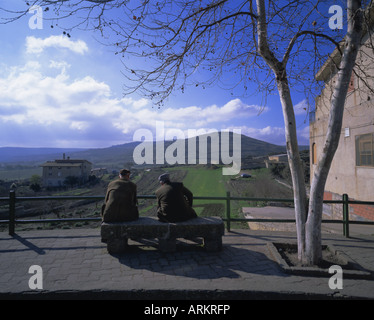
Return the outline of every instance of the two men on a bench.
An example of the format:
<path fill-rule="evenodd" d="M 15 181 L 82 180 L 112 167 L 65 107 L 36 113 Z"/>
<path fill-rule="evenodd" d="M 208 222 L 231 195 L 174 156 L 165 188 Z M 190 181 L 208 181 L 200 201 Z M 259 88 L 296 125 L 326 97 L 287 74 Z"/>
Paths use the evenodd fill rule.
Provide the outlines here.
<path fill-rule="evenodd" d="M 117 180 L 110 182 L 108 186 L 104 204 L 102 208 L 102 218 L 103 222 L 115 222 L 134 221 L 139 218 L 139 214 L 137 204 L 137 185 L 130 181 L 130 171 L 126 169 L 122 169 Z M 156 194 L 158 202 L 157 214 L 160 221 L 165 222 L 182 222 L 197 217 L 195 212 L 192 207 L 193 197 L 192 192 L 185 187 L 182 183 L 175 182 L 171 182 L 168 174 L 164 174 L 159 177 L 161 187 L 156 190 Z"/>

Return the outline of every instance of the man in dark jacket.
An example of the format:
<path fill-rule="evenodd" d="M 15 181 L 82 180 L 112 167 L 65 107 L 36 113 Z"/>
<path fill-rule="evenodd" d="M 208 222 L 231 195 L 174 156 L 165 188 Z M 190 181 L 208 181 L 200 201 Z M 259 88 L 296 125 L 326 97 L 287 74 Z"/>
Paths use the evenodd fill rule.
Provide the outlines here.
<path fill-rule="evenodd" d="M 184 187 L 183 183 L 171 182 L 168 174 L 164 174 L 159 177 L 159 181 L 162 187 L 156 190 L 156 194 L 158 201 L 158 207 L 157 212 L 159 220 L 163 222 L 179 222 L 187 220 L 198 217 L 192 207 L 193 195 L 191 191 Z"/>
<path fill-rule="evenodd" d="M 102 216 L 103 222 L 118 222 L 138 220 L 139 216 L 137 204 L 137 188 L 135 184 L 130 181 L 130 171 L 125 169 L 121 170 L 119 175 L 119 179 L 114 181 L 110 182 L 108 186 L 106 195 L 105 202 L 102 209 Z"/>

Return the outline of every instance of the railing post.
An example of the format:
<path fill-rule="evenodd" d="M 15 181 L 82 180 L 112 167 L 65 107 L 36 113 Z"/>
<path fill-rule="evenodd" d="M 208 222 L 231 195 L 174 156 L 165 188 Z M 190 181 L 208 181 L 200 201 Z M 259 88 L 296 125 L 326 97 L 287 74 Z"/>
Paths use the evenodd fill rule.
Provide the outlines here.
<path fill-rule="evenodd" d="M 14 190 L 10 190 L 9 197 L 9 235 L 13 236 L 15 233 L 15 201 L 16 199 Z"/>
<path fill-rule="evenodd" d="M 227 225 L 227 231 L 230 232 L 231 228 L 231 219 L 230 210 L 231 212 L 230 203 L 230 193 L 228 190 L 227 194 L 226 203 L 226 209 Z"/>
<path fill-rule="evenodd" d="M 349 202 L 349 198 L 347 194 L 343 194 L 343 215 L 343 235 L 348 238 L 349 238 Z"/>

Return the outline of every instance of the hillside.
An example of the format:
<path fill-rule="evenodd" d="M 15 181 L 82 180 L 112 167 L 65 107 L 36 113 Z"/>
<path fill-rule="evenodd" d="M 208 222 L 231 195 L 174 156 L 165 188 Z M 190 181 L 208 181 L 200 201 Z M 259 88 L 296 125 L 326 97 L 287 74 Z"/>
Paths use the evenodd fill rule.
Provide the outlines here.
<path fill-rule="evenodd" d="M 85 159 L 93 163 L 93 166 L 98 167 L 120 168 L 127 164 L 131 164 L 134 162 L 133 158 L 134 148 L 141 142 L 133 142 L 104 148 L 91 149 L 43 148 L 0 148 L 0 163 L 25 163 L 25 162 L 37 164 L 48 160 L 61 159 L 64 153 L 72 159 Z M 249 157 L 256 157 L 265 155 L 285 152 L 285 147 L 272 144 L 245 136 L 241 134 L 241 158 L 245 159 Z M 195 144 L 193 140 L 192 145 L 196 145 L 196 163 L 199 163 L 199 146 L 200 140 L 204 138 L 207 142 L 207 149 L 208 163 L 210 162 L 212 142 L 210 138 L 206 139 L 206 137 L 200 135 Z M 185 163 L 188 163 L 189 142 L 192 140 L 184 139 L 185 152 Z M 230 133 L 229 148 L 229 155 L 232 156 L 232 145 L 233 147 L 232 133 Z M 153 143 L 153 164 L 155 164 L 156 147 L 156 143 Z M 171 141 L 166 141 L 164 145 L 165 150 L 175 142 Z M 220 149 L 218 146 L 218 153 Z M 176 147 L 175 144 L 172 148 Z M 177 149 L 181 152 L 184 151 Z M 219 142 L 221 137 L 219 136 Z"/>
<path fill-rule="evenodd" d="M 64 153 L 72 159 L 85 159 L 93 163 L 93 167 L 105 167 L 111 169 L 119 169 L 125 166 L 131 166 L 135 163 L 133 156 L 135 147 L 141 142 L 131 142 L 125 144 L 113 146 L 107 148 L 87 149 L 61 148 L 9 148 L 11 147 L 0 148 L 0 162 L 5 166 L 11 164 L 20 164 L 24 166 L 37 166 L 46 161 L 61 159 Z M 206 136 L 200 136 L 193 141 L 186 139 L 182 142 L 178 141 L 178 146 L 184 145 L 184 149 L 176 146 L 175 141 L 165 141 L 164 146 L 165 152 L 171 146 L 169 153 L 174 150 L 171 155 L 176 157 L 176 152 L 184 152 L 185 163 L 190 164 L 188 157 L 188 153 L 193 151 L 190 146 L 196 146 L 196 163 L 199 164 L 199 149 L 200 143 L 205 142 L 202 146 L 206 148 L 207 156 L 207 162 L 211 164 L 211 149 L 213 142 L 218 154 L 220 163 L 222 163 L 220 155 L 221 153 L 221 137 L 219 133 L 217 141 Z M 242 167 L 250 168 L 249 163 L 253 162 L 252 158 L 271 154 L 286 153 L 285 146 L 276 145 L 241 135 L 241 155 Z M 229 146 L 229 156 L 231 157 L 236 154 L 233 152 L 233 133 L 230 133 Z M 156 150 L 157 143 L 153 143 L 153 164 L 155 164 Z M 164 164 L 168 164 L 165 159 Z M 258 161 L 263 162 L 260 158 Z M 143 151 L 142 156 L 145 156 Z"/>

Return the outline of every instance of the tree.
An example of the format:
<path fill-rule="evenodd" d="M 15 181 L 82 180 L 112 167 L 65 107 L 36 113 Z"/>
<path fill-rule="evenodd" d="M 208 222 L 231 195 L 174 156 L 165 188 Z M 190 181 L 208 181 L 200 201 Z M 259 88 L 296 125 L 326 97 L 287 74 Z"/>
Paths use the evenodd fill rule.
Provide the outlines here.
<path fill-rule="evenodd" d="M 221 0 L 209 0 L 191 1 L 187 0 L 141 1 L 81 1 L 58 1 L 34 0 L 32 4 L 42 6 L 46 9 L 53 6 L 58 20 L 85 11 L 82 21 L 71 26 L 69 31 L 79 24 L 102 32 L 107 45 L 115 47 L 115 54 L 124 57 L 125 93 L 140 92 L 161 105 L 174 90 L 184 90 L 188 85 L 203 86 L 219 84 L 232 91 L 240 86 L 245 95 L 250 81 L 258 84 L 258 92 L 263 92 L 264 96 L 278 92 L 283 111 L 288 158 L 293 183 L 299 259 L 308 264 L 316 264 L 321 258 L 321 225 L 324 188 L 331 163 L 338 145 L 347 90 L 359 47 L 364 26 L 372 24 L 364 19 L 364 8 L 368 6 L 366 13 L 374 7 L 372 1 L 348 0 L 337 6 L 345 8 L 347 13 L 346 34 L 343 28 L 329 29 L 332 16 L 328 12 L 331 4 L 323 0 L 276 1 L 270 0 L 243 0 L 239 1 Z M 319 159 L 311 187 L 309 202 L 307 198 L 302 162 L 299 155 L 295 116 L 290 88 L 303 90 L 307 97 L 313 97 L 322 85 L 313 79 L 322 64 L 329 59 L 336 64 L 337 72 L 331 103 L 329 125 L 323 152 Z M 225 87 L 225 70 L 236 74 L 237 81 Z M 330 59 L 329 55 L 335 48 L 341 59 Z M 5 23 L 22 16 L 22 12 L 16 12 Z M 125 59 L 132 56 L 131 62 Z"/>
<path fill-rule="evenodd" d="M 321 258 L 321 229 L 323 194 L 326 181 L 333 157 L 338 146 L 343 117 L 344 105 L 349 83 L 359 47 L 363 25 L 361 1 L 349 0 L 347 4 L 348 14 L 348 28 L 341 61 L 339 67 L 338 77 L 331 103 L 331 108 L 323 155 L 318 159 L 317 169 L 311 187 L 309 205 L 308 209 L 303 175 L 298 152 L 294 113 L 290 91 L 290 87 L 288 83 L 286 66 L 289 55 L 299 36 L 310 32 L 304 31 L 297 32 L 289 43 L 282 61 L 278 60 L 268 44 L 267 28 L 264 1 L 258 1 L 258 40 L 259 52 L 274 73 L 282 105 L 286 132 L 287 149 L 294 189 L 295 207 L 298 235 L 298 247 L 299 259 L 309 264 L 316 264 Z M 313 32 L 314 37 L 320 36 Z"/>
<path fill-rule="evenodd" d="M 32 175 L 30 179 L 30 189 L 31 189 L 35 192 L 37 192 L 41 190 L 42 178 L 38 175 L 34 174 L 36 175 Z"/>

